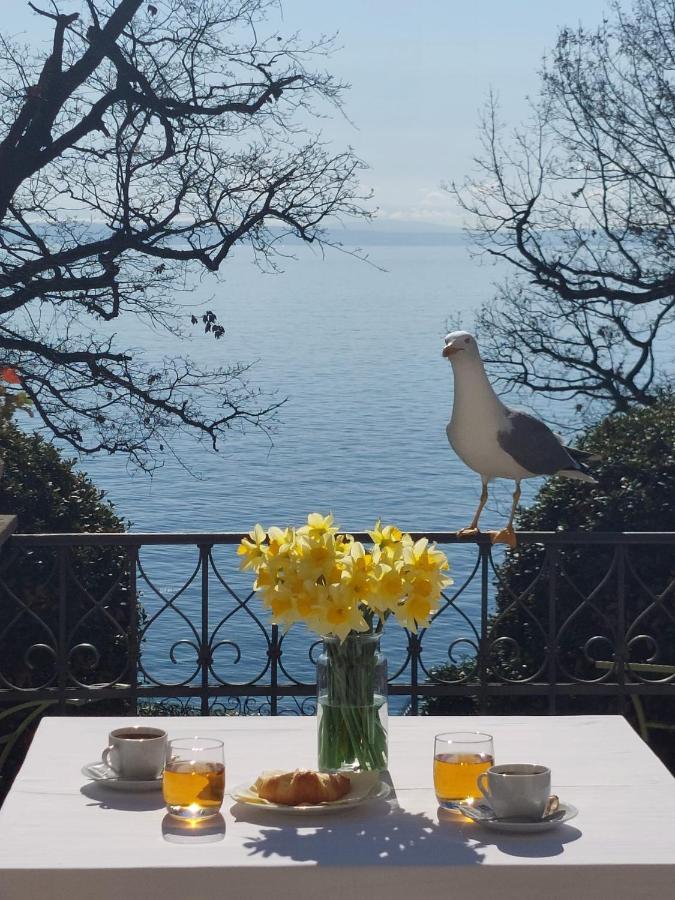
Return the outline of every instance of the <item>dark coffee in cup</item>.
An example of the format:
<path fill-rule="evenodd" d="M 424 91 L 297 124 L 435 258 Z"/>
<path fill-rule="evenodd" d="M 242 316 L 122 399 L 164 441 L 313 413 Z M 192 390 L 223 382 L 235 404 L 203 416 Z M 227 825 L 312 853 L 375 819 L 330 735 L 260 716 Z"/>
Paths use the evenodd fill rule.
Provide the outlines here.
<path fill-rule="evenodd" d="M 118 729 L 115 733 L 118 738 L 129 740 L 147 740 L 154 739 L 158 737 L 157 731 L 150 731 L 132 730 L 126 731 L 122 729 Z"/>

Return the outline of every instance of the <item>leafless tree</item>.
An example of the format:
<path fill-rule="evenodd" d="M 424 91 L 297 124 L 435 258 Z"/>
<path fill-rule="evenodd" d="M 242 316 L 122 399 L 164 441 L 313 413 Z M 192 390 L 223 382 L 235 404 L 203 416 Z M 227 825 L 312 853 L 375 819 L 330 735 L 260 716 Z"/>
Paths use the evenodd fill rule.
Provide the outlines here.
<path fill-rule="evenodd" d="M 50 53 L 40 56 L 6 36 L 0 37 L 0 352 L 3 364 L 14 366 L 42 421 L 60 438 L 81 452 L 122 452 L 149 468 L 175 429 L 189 429 L 214 444 L 234 422 L 260 424 L 274 407 L 247 386 L 245 365 L 232 365 L 212 372 L 186 358 L 148 360 L 115 341 L 110 323 L 133 316 L 181 336 L 197 323 L 218 338 L 223 330 L 214 311 L 192 317 L 182 298 L 194 270 L 217 273 L 235 245 L 247 242 L 257 256 L 273 261 L 279 241 L 292 234 L 307 242 L 325 240 L 324 224 L 332 217 L 364 214 L 358 179 L 361 164 L 350 149 L 334 154 L 314 133 L 313 124 L 328 103 L 338 108 L 344 85 L 317 68 L 332 45 L 328 37 L 309 43 L 274 32 L 270 17 L 277 5 L 266 0 L 44 0 L 29 4 L 37 17 L 46 17 L 53 36 Z"/>
<path fill-rule="evenodd" d="M 576 397 L 580 410 L 596 401 L 620 411 L 632 404 L 651 404 L 668 381 L 666 362 L 671 361 L 675 302 L 675 0 L 637 0 L 629 12 L 614 2 L 610 15 L 596 31 L 562 29 L 550 59 L 544 63 L 540 95 L 531 104 L 531 117 L 520 127 L 506 133 L 494 96 L 489 99 L 481 127 L 482 149 L 476 175 L 454 190 L 470 219 L 478 251 L 511 265 L 511 273 L 478 316 L 478 328 L 487 352 L 509 386 L 524 386 L 550 397 Z"/>

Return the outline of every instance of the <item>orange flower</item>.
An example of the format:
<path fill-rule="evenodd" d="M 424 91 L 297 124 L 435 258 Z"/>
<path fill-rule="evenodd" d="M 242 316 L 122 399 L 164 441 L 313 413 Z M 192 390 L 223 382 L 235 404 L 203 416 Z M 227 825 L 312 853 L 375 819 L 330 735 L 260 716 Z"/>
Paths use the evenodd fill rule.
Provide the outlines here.
<path fill-rule="evenodd" d="M 0 379 L 1 379 L 11 384 L 21 384 L 21 380 L 15 369 L 8 366 L 4 366 L 0 371 Z"/>

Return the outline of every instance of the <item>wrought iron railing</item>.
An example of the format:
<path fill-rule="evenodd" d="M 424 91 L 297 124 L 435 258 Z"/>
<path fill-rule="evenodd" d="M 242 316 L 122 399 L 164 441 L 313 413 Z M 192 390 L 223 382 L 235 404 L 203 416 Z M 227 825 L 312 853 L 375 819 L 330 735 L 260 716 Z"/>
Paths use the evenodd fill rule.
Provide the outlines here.
<path fill-rule="evenodd" d="M 276 714 L 315 711 L 313 661 L 317 648 L 316 638 L 294 627 L 286 634 L 268 622 L 251 588 L 251 575 L 239 573 L 235 548 L 242 534 L 128 534 L 13 535 L 0 552 L 0 708 L 29 703 L 61 713 L 93 701 L 125 704 L 128 710 L 173 704 L 205 714 L 223 712 Z M 461 542 L 452 532 L 428 533 L 449 552 L 454 580 L 430 629 L 417 634 L 386 628 L 385 649 L 390 659 L 390 693 L 395 711 L 416 714 L 429 698 L 467 698 L 480 710 L 528 696 L 544 713 L 565 710 L 571 697 L 614 698 L 615 706 L 634 696 L 675 696 L 675 533 L 519 533 L 519 545 L 506 567 L 504 550 L 494 550 L 487 537 Z"/>

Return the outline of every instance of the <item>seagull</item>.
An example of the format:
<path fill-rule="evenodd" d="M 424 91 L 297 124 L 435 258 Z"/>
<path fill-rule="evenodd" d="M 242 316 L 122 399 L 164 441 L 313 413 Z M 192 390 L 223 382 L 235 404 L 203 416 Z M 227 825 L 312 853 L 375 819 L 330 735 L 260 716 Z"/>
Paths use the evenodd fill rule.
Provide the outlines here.
<path fill-rule="evenodd" d="M 458 536 L 471 537 L 479 533 L 478 522 L 488 498 L 488 484 L 495 478 L 511 479 L 516 483 L 507 527 L 491 534 L 493 543 L 502 542 L 514 547 L 517 543 L 512 521 L 521 495 L 520 485 L 523 479 L 554 474 L 597 484 L 581 459 L 593 459 L 591 455 L 565 445 L 562 438 L 549 429 L 542 421 L 527 413 L 510 408 L 499 399 L 488 380 L 475 338 L 465 330 L 446 334 L 442 356 L 451 361 L 454 378 L 454 398 L 452 414 L 446 430 L 450 445 L 461 460 L 480 475 L 482 482 L 480 501 L 470 525 L 457 532 Z"/>

